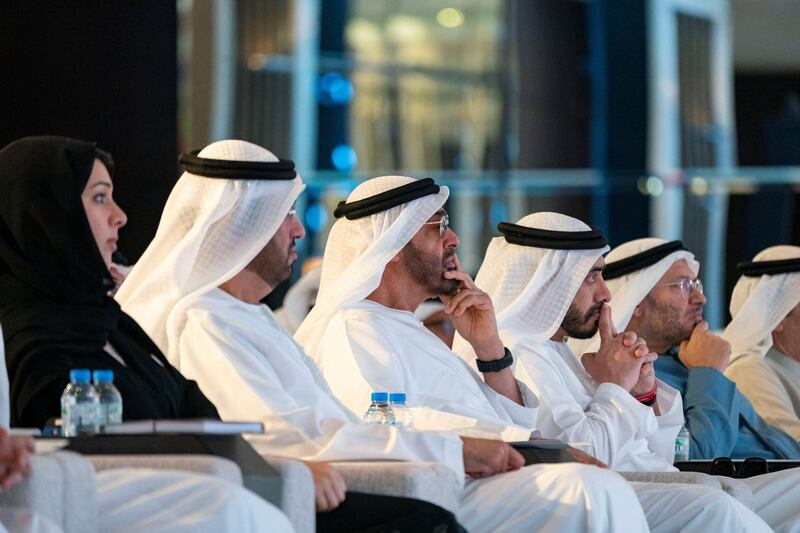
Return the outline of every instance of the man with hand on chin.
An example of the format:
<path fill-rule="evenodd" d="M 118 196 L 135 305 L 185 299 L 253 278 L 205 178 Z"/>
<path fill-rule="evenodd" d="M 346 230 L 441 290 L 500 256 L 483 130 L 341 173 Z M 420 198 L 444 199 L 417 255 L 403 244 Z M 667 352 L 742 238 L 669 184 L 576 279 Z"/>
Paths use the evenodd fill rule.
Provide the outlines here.
<path fill-rule="evenodd" d="M 658 377 L 679 391 L 683 398 L 684 422 L 691 435 L 690 458 L 710 460 L 720 456 L 733 458 L 800 459 L 800 445 L 788 434 L 766 422 L 724 374 L 731 355 L 731 347 L 727 341 L 710 331 L 701 314 L 706 301 L 698 275 L 700 264 L 681 242 L 646 237 L 623 244 L 608 253 L 604 275 L 612 295 L 614 324 L 637 332 L 647 339 L 649 347 L 660 354 L 654 366 Z M 775 531 L 796 531 L 800 520 L 795 505 L 800 497 L 800 470 L 787 469 L 740 480 L 749 486 L 753 495 L 751 507 Z"/>

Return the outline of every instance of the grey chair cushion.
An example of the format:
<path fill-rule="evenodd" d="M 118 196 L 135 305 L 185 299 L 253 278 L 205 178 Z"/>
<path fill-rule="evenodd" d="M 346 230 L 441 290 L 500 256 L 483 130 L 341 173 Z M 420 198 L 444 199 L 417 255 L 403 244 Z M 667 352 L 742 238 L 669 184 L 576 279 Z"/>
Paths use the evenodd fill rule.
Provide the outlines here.
<path fill-rule="evenodd" d="M 264 457 L 280 474 L 282 482 L 281 489 L 281 509 L 288 517 L 297 533 L 315 532 L 316 524 L 314 482 L 310 471 L 307 466 L 300 461 L 273 457 Z"/>
<path fill-rule="evenodd" d="M 217 477 L 238 485 L 242 485 L 242 476 L 239 467 L 232 461 L 218 456 L 183 454 L 172 455 L 168 454 L 162 455 L 86 455 L 97 471 L 119 468 L 145 468 L 179 470 Z"/>
<path fill-rule="evenodd" d="M 723 490 L 749 508 L 752 509 L 753 501 L 752 492 L 746 484 L 738 480 L 722 476 L 712 476 L 707 474 L 696 472 L 619 472 L 627 481 L 636 482 L 677 483 L 700 484 L 705 485 Z"/>
<path fill-rule="evenodd" d="M 31 474 L 23 481 L 0 494 L 0 505 L 26 508 L 37 514 L 45 517 L 61 527 L 65 533 L 93 532 L 97 530 L 97 502 L 94 470 L 90 462 L 79 455 L 71 452 L 59 452 L 54 454 L 35 455 L 31 457 Z"/>
<path fill-rule="evenodd" d="M 454 513 L 458 512 L 460 486 L 453 472 L 446 467 L 433 463 L 377 462 L 337 462 L 332 464 L 343 476 L 347 482 L 348 490 L 376 494 L 413 498 L 433 503 Z"/>

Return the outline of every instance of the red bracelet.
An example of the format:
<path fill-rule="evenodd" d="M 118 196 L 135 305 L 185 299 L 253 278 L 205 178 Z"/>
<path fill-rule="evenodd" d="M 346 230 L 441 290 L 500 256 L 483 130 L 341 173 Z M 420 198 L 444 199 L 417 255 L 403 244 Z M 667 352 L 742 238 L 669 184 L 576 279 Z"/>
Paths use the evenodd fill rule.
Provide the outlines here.
<path fill-rule="evenodd" d="M 655 401 L 657 393 L 657 384 L 655 384 L 652 390 L 648 393 L 644 395 L 638 396 L 633 397 L 638 401 L 646 405 L 651 406 Z"/>

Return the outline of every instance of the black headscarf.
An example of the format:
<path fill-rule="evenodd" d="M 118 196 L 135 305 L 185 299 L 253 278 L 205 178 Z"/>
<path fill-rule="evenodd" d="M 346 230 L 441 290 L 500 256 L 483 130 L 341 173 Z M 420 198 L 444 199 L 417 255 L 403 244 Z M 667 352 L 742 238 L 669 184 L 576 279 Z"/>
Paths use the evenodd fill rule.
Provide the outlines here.
<path fill-rule="evenodd" d="M 193 382 L 185 380 L 167 361 L 150 339 L 107 293 L 113 282 L 94 240 L 81 198 L 97 154 L 94 143 L 61 137 L 29 137 L 13 142 L 0 151 L 0 320 L 3 330 L 10 383 L 11 425 L 41 427 L 47 419 L 59 416 L 59 399 L 71 368 L 111 368 L 115 374 L 115 384 L 123 396 L 123 415 L 125 419 L 204 416 L 217 417 L 216 411 Z M 102 349 L 109 341 L 124 359 L 127 366 L 123 366 Z"/>

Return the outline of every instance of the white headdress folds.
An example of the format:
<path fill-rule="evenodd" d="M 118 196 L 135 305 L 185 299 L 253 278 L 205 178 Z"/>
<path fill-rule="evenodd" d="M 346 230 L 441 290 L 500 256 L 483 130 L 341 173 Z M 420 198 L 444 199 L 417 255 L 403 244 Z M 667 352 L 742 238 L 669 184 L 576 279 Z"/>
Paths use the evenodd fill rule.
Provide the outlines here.
<path fill-rule="evenodd" d="M 800 301 L 800 247 L 783 245 L 768 248 L 756 255 L 752 262 L 738 264 L 741 275 L 732 293 L 730 308 L 732 319 L 722 336 L 731 343 L 732 360 L 751 354 L 763 357 L 772 346 L 772 332 L 786 316 Z"/>
<path fill-rule="evenodd" d="M 515 224 L 501 223 L 498 228 L 504 236 L 493 238 L 487 249 L 483 263 L 476 277 L 476 285 L 489 294 L 493 303 L 501 336 L 506 344 L 511 344 L 510 336 L 523 331 L 525 336 L 545 340 L 553 336 L 560 326 L 575 295 L 594 264 L 609 249 L 602 234 L 579 220 L 559 213 L 541 212 L 525 216 Z M 473 351 L 459 335 L 454 350 L 467 360 Z"/>
<path fill-rule="evenodd" d="M 246 141 L 226 140 L 213 143 L 198 153 L 181 156 L 181 163 L 186 169 L 174 187 L 165 206 L 156 235 L 116 295 L 123 309 L 137 321 L 165 354 L 170 358 L 170 348 L 177 339 L 185 320 L 179 304 L 190 296 L 203 293 L 230 279 L 244 268 L 271 239 L 285 219 L 289 210 L 305 186 L 290 162 L 280 160 L 266 149 Z"/>
<path fill-rule="evenodd" d="M 679 260 L 685 260 L 695 275 L 699 273 L 699 263 L 694 259 L 694 255 L 686 249 L 680 241 L 668 241 L 657 238 L 642 238 L 625 243 L 613 249 L 606 257 L 605 279 L 612 296 L 610 303 L 612 311 L 612 319 L 618 331 L 624 330 L 629 323 L 635 309 L 672 265 Z M 595 335 L 592 339 L 586 340 L 572 339 L 569 343 L 571 350 L 577 355 L 596 351 L 600 345 L 599 335 Z"/>
<path fill-rule="evenodd" d="M 354 189 L 345 202 L 341 203 L 334 214 L 339 218 L 330 231 L 323 258 L 321 281 L 316 305 L 295 334 L 296 339 L 312 357 L 316 356 L 318 345 L 330 320 L 339 309 L 363 300 L 379 286 L 385 267 L 415 235 L 426 221 L 443 206 L 449 195 L 449 188 L 436 186 L 431 179 L 418 180 L 401 176 L 383 176 L 366 181 Z"/>

